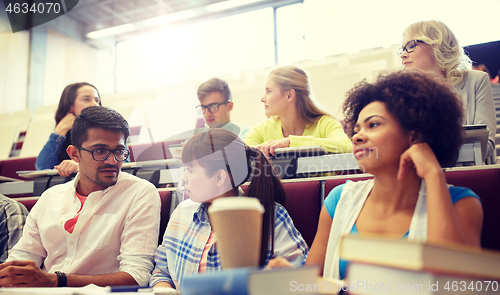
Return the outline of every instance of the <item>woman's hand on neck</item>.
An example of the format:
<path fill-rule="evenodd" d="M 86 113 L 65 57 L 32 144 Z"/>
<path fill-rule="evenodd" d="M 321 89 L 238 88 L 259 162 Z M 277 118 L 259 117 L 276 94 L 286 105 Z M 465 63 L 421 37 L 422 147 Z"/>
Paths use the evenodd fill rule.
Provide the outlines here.
<path fill-rule="evenodd" d="M 62 136 L 66 136 L 67 132 L 72 129 L 72 125 L 76 117 L 74 114 L 70 113 L 69 113 L 64 117 L 62 118 L 60 122 L 56 125 L 55 129 L 55 133 Z"/>
<path fill-rule="evenodd" d="M 429 145 L 426 143 L 414 143 L 401 156 L 399 166 L 392 165 L 392 168 L 386 167 L 372 173 L 375 177 L 375 182 L 373 192 L 376 192 L 377 198 L 392 195 L 402 197 L 410 195 L 418 196 L 418 192 L 422 179 L 427 182 L 434 181 L 440 181 L 445 182 L 444 173 L 437 159 Z"/>
<path fill-rule="evenodd" d="M 409 148 L 401 155 L 401 159 L 399 167 L 398 175 L 398 179 L 402 179 L 406 173 L 410 172 L 414 172 L 421 178 L 426 180 L 430 180 L 436 177 L 439 177 L 444 174 L 439 162 L 434 153 L 430 147 L 427 143 L 416 143 Z"/>

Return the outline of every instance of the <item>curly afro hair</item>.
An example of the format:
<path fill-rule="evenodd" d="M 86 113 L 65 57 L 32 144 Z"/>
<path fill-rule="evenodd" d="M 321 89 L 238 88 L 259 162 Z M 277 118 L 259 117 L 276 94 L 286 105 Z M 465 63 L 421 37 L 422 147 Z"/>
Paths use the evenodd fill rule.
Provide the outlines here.
<path fill-rule="evenodd" d="M 376 101 L 383 102 L 388 110 L 399 122 L 405 131 L 413 131 L 420 135 L 421 141 L 429 144 L 442 167 L 449 167 L 455 164 L 459 154 L 459 150 L 463 142 L 464 131 L 462 126 L 463 118 L 463 112 L 461 99 L 453 89 L 442 81 L 420 71 L 400 71 L 384 75 L 380 75 L 375 83 L 360 82 L 347 93 L 347 98 L 343 105 L 344 118 L 344 127 L 347 134 L 352 137 L 355 124 L 362 109 L 370 103 Z"/>

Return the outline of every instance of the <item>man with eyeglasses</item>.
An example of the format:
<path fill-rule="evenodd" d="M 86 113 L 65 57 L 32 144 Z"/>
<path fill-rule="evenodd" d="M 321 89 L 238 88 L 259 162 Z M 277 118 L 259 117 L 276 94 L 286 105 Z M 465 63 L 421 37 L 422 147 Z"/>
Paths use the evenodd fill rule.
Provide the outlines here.
<path fill-rule="evenodd" d="M 196 107 L 199 113 L 204 115 L 205 123 L 211 128 L 222 128 L 230 131 L 242 138 L 252 129 L 249 127 L 245 127 L 241 128 L 230 121 L 230 113 L 233 108 L 232 96 L 229 88 L 227 82 L 217 78 L 213 78 L 199 85 L 197 93 L 200 103 L 201 104 Z"/>
<path fill-rule="evenodd" d="M 67 149 L 68 155 L 79 164 L 79 172 L 72 181 L 51 187 L 44 192 L 28 216 L 22 237 L 10 253 L 6 263 L 0 264 L 0 287 L 49 287 L 84 286 L 92 283 L 100 286 L 115 285 L 137 285 L 146 286 L 153 268 L 154 254 L 157 246 L 161 206 L 158 192 L 152 184 L 129 174 L 120 172 L 123 162 L 130 155 L 125 142 L 129 134 L 129 127 L 127 121 L 115 111 L 101 106 L 94 106 L 84 109 L 74 122 L 71 136 L 72 144 Z"/>

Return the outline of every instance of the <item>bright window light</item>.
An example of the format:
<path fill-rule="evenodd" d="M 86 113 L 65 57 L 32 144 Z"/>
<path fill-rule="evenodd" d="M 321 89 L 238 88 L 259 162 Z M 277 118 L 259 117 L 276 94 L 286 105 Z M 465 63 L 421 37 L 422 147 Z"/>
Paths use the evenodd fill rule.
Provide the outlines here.
<path fill-rule="evenodd" d="M 282 7 L 277 9 L 278 35 L 278 64 L 288 64 L 295 61 L 304 60 L 306 56 L 305 44 L 305 29 L 303 3 Z"/>
<path fill-rule="evenodd" d="M 411 24 L 422 20 L 439 19 L 450 27 L 463 46 L 500 40 L 500 30 L 496 30 L 500 8 L 500 0 L 478 0 L 472 4 L 467 0 L 420 0 L 407 7 L 399 0 L 370 0 L 348 1 L 320 0 L 304 0 L 303 4 L 298 4 L 277 8 L 277 27 L 278 63 L 286 64 L 307 59 L 322 59 L 329 56 L 380 47 L 389 47 L 402 42 L 402 31 Z M 217 75 L 237 74 L 243 71 L 266 68 L 274 65 L 274 42 L 273 9 L 268 8 L 180 27 L 165 27 L 163 31 L 117 44 L 117 92 L 126 91 L 196 80 L 204 80 Z M 245 5 L 251 2 L 234 0 L 217 3 L 212 5 Z M 471 5 L 477 13 L 470 12 Z M 217 6 L 208 5 L 207 10 Z"/>
<path fill-rule="evenodd" d="M 409 6 L 398 0 L 382 0 L 374 1 L 368 0 L 352 1 L 304 0 L 304 13 L 296 12 L 295 17 L 299 18 L 304 16 L 305 29 L 306 59 L 320 59 L 326 56 L 344 53 L 354 53 L 361 50 L 379 47 L 388 47 L 392 45 L 402 43 L 402 31 L 411 24 L 419 21 L 435 19 L 443 22 L 449 26 L 459 40 L 461 46 L 500 40 L 500 30 L 495 30 L 498 26 L 498 13 L 500 9 L 500 0 L 483 0 L 472 2 L 465 0 L 420 0 Z M 473 6 L 474 12 L 469 12 Z"/>
<path fill-rule="evenodd" d="M 236 74 L 242 71 L 274 66 L 273 31 L 272 7 L 187 26 L 175 27 L 166 27 L 162 31 L 128 41 L 122 42 L 117 45 L 117 92 L 170 85 L 199 79 L 204 80 L 218 75 L 231 74 Z"/>

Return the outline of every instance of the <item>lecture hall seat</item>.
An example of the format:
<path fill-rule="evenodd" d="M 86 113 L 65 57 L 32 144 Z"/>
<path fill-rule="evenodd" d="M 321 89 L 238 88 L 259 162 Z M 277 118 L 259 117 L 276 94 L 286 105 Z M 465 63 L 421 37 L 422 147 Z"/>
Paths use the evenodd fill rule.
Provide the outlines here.
<path fill-rule="evenodd" d="M 500 201 L 500 165 L 487 165 L 477 167 L 479 168 L 469 170 L 447 171 L 445 175 L 448 183 L 455 185 L 469 188 L 473 191 L 480 197 L 483 209 L 484 216 L 483 221 L 481 245 L 484 248 L 492 249 L 500 251 Z M 480 169 L 484 167 L 489 167 L 485 169 Z"/>
<path fill-rule="evenodd" d="M 320 181 L 316 180 L 308 180 L 310 181 L 294 182 L 288 182 L 283 184 L 287 199 L 284 206 L 292 219 L 295 226 L 301 234 L 309 247 L 311 246 L 316 233 L 321 207 L 320 193 L 321 187 Z M 248 191 L 248 186 L 246 185 L 241 186 L 246 195 Z"/>

